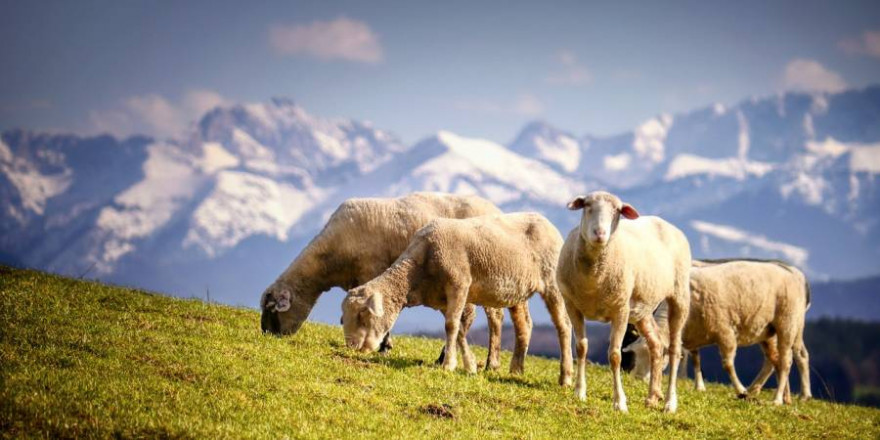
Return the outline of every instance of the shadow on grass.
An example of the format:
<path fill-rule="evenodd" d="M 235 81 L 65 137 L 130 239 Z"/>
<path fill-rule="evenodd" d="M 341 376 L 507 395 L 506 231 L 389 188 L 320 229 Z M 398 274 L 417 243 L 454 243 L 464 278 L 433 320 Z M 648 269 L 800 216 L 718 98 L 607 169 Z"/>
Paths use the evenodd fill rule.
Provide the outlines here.
<path fill-rule="evenodd" d="M 535 389 L 542 389 L 547 387 L 546 384 L 533 382 L 521 376 L 499 376 L 492 374 L 494 375 L 487 375 L 486 378 L 489 382 L 515 385 L 519 387 Z"/>

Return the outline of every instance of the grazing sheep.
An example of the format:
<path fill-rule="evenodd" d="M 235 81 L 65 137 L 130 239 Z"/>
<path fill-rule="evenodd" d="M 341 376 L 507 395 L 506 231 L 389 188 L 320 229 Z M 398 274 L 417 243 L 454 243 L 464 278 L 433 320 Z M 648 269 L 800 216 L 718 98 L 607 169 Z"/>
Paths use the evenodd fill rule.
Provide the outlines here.
<path fill-rule="evenodd" d="M 709 345 L 718 345 L 723 367 L 728 374 L 738 395 L 743 396 L 757 394 L 776 367 L 779 385 L 774 404 L 790 403 L 790 388 L 788 384 L 788 374 L 793 356 L 799 370 L 801 379 L 801 399 L 811 399 L 809 368 L 809 355 L 803 340 L 805 314 L 810 305 L 810 293 L 809 286 L 803 273 L 791 265 L 775 260 L 733 260 L 696 260 L 691 271 L 691 309 L 682 338 L 683 346 L 693 357 L 696 389 L 705 390 L 700 364 L 699 348 Z M 734 362 L 737 346 L 760 345 L 765 357 L 761 371 L 748 389 L 743 386 L 735 371 Z M 666 324 L 662 316 L 666 309 L 662 304 L 655 315 L 660 327 L 661 339 L 667 334 Z M 643 350 L 636 347 L 632 350 L 639 356 L 644 357 Z"/>
<path fill-rule="evenodd" d="M 583 210 L 580 225 L 570 232 L 559 257 L 557 277 L 577 340 L 578 367 L 575 391 L 578 398 L 586 400 L 585 366 L 588 343 L 583 319 L 611 322 L 611 333 L 608 353 L 613 375 L 613 409 L 627 412 L 627 406 L 621 376 L 621 346 L 629 322 L 635 323 L 641 334 L 646 336 L 651 358 L 651 380 L 646 404 L 653 407 L 662 397 L 662 347 L 652 313 L 662 300 L 670 302 L 669 321 L 672 335 L 669 354 L 673 362 L 673 369 L 677 369 L 681 350 L 681 334 L 688 312 L 689 302 L 688 281 L 691 258 L 689 243 L 681 231 L 659 217 L 640 217 L 635 209 L 610 193 L 598 191 L 576 198 L 567 205 L 570 210 Z M 670 378 L 665 408 L 668 413 L 677 410 L 676 378 L 673 374 Z"/>
<path fill-rule="evenodd" d="M 387 269 L 406 248 L 412 236 L 420 228 L 435 218 L 462 218 L 501 213 L 499 209 L 487 200 L 474 196 L 460 196 L 438 193 L 419 192 L 404 197 L 391 199 L 375 198 L 349 199 L 342 203 L 332 215 L 323 229 L 265 292 L 261 298 L 262 319 L 261 324 L 263 331 L 279 334 L 295 334 L 309 314 L 321 294 L 333 287 L 349 289 L 373 279 Z M 486 368 L 493 369 L 499 366 L 500 334 L 502 311 L 486 309 L 491 330 L 499 330 L 490 333 L 490 348 Z M 520 340 L 523 332 L 529 334 L 522 322 L 528 317 L 528 304 L 517 305 L 514 326 Z M 475 313 L 464 314 L 465 319 L 473 320 Z M 386 338 L 382 348 L 390 348 L 390 341 Z"/>
<path fill-rule="evenodd" d="M 468 303 L 494 308 L 511 307 L 523 303 L 537 291 L 544 299 L 558 333 L 561 356 L 559 383 L 570 386 L 572 366 L 569 325 L 561 296 L 556 285 L 555 270 L 562 239 L 558 231 L 547 219 L 537 213 L 515 213 L 464 219 L 436 219 L 416 233 L 407 249 L 388 270 L 368 283 L 351 290 L 342 305 L 345 339 L 349 347 L 365 351 L 376 350 L 384 334 L 390 330 L 402 308 L 418 305 L 425 305 L 443 312 L 446 319 L 446 349 L 442 367 L 453 371 L 457 365 L 456 349 L 461 349 L 464 366 L 468 372 L 474 372 L 476 367 L 460 326 L 462 312 Z"/>

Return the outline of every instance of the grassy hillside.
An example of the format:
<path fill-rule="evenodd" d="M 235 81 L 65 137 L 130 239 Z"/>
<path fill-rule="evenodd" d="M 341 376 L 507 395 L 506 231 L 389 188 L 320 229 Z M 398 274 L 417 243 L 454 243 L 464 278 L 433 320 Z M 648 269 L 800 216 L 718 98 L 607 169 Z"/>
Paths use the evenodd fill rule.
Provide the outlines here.
<path fill-rule="evenodd" d="M 570 389 L 560 389 L 556 384 L 557 364 L 548 359 L 528 358 L 525 377 L 512 377 L 505 373 L 448 374 L 431 365 L 442 343 L 434 339 L 399 337 L 392 355 L 358 355 L 344 348 L 339 327 L 311 324 L 294 337 L 276 338 L 260 334 L 257 311 L 214 305 L 25 271 L 0 267 L 0 434 L 5 437 L 328 438 L 354 437 L 417 438 L 551 438 L 577 436 L 628 438 L 799 438 L 803 437 L 876 438 L 880 435 L 879 410 L 813 401 L 786 407 L 769 406 L 769 391 L 758 400 L 737 400 L 728 387 L 710 385 L 708 393 L 694 393 L 690 381 L 683 383 L 679 413 L 670 415 L 642 406 L 647 386 L 627 379 L 631 414 L 617 414 L 610 410 L 610 372 L 599 366 L 588 369 L 589 401 L 576 402 Z"/>

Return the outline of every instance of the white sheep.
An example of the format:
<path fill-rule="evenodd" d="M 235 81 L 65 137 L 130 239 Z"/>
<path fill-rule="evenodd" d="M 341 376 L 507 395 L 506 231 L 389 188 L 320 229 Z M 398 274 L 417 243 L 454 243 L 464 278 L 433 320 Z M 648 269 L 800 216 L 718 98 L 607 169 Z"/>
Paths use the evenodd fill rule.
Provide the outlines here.
<path fill-rule="evenodd" d="M 343 326 L 346 344 L 353 349 L 371 351 L 377 349 L 383 335 L 390 330 L 402 308 L 406 306 L 424 305 L 442 311 L 446 319 L 446 350 L 443 367 L 453 371 L 457 365 L 457 348 L 461 350 L 467 372 L 474 372 L 476 367 L 460 328 L 461 314 L 468 303 L 494 308 L 509 307 L 524 302 L 536 292 L 544 299 L 557 330 L 561 354 L 559 383 L 570 386 L 572 365 L 570 338 L 570 328 L 561 296 L 556 285 L 555 272 L 562 239 L 557 229 L 544 217 L 535 213 L 515 213 L 463 219 L 438 219 L 431 222 L 417 233 L 406 250 L 388 270 L 368 283 L 351 290 L 343 303 Z"/>
<path fill-rule="evenodd" d="M 584 319 L 612 322 L 608 353 L 613 375 L 613 409 L 627 412 L 627 405 L 621 377 L 621 346 L 628 323 L 633 322 L 647 341 L 651 357 L 651 378 L 646 405 L 653 406 L 662 398 L 662 345 L 657 334 L 657 327 L 652 314 L 662 300 L 670 302 L 669 322 L 672 333 L 669 355 L 677 370 L 681 349 L 681 334 L 688 312 L 689 303 L 688 280 L 691 261 L 690 247 L 686 237 L 679 229 L 657 217 L 639 217 L 637 210 L 610 193 L 599 191 L 575 198 L 567 205 L 570 210 L 583 210 L 580 225 L 570 232 L 559 257 L 557 277 L 577 340 L 578 367 L 575 391 L 578 398 L 586 400 L 585 364 L 588 347 Z M 677 410 L 676 378 L 673 374 L 670 378 L 664 411 L 673 412 Z"/>
<path fill-rule="evenodd" d="M 776 368 L 779 386 L 774 400 L 775 404 L 790 403 L 790 390 L 788 378 L 793 356 L 801 375 L 801 399 L 811 399 L 809 355 L 803 340 L 806 312 L 810 305 L 810 290 L 804 274 L 796 268 L 783 262 L 771 260 L 726 259 L 722 260 L 695 260 L 690 279 L 691 295 L 691 309 L 682 338 L 683 346 L 693 357 L 696 389 L 705 390 L 700 364 L 699 348 L 710 345 L 718 345 L 723 367 L 728 374 L 737 394 L 741 396 L 756 395 Z M 737 347 L 760 344 L 765 358 L 761 371 L 747 390 L 740 381 L 733 366 Z M 654 315 L 660 327 L 661 339 L 668 333 L 663 315 L 665 308 L 663 304 Z M 634 346 L 638 364 L 644 362 L 644 350 Z M 642 345 L 641 340 L 632 345 Z"/>
<path fill-rule="evenodd" d="M 474 196 L 460 196 L 440 193 L 418 192 L 399 198 L 372 198 L 350 199 L 343 202 L 332 215 L 320 233 L 304 248 L 300 254 L 262 295 L 260 304 L 262 311 L 261 327 L 264 331 L 279 334 L 293 334 L 300 328 L 321 294 L 333 287 L 349 289 L 371 280 L 387 269 L 406 248 L 416 231 L 435 218 L 462 218 L 501 213 L 490 201 Z M 490 327 L 489 356 L 486 363 L 487 370 L 499 367 L 500 331 L 503 314 L 501 310 L 486 309 Z M 527 302 L 510 308 L 518 341 L 529 337 L 531 328 Z M 468 328 L 475 317 L 473 309 L 462 315 Z M 385 338 L 383 348 L 390 348 L 390 339 Z"/>

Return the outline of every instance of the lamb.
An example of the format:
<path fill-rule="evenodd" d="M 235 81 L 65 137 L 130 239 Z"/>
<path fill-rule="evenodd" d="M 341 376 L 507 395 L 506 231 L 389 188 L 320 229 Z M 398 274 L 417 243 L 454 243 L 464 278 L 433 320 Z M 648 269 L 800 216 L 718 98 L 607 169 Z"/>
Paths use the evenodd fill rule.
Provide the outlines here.
<path fill-rule="evenodd" d="M 463 219 L 436 219 L 417 232 L 407 249 L 388 270 L 368 283 L 351 290 L 342 305 L 345 340 L 349 348 L 372 352 L 378 347 L 382 337 L 393 325 L 402 308 L 423 305 L 442 311 L 446 320 L 446 344 L 443 368 L 451 371 L 457 368 L 457 349 L 461 350 L 465 371 L 474 372 L 476 367 L 460 325 L 462 311 L 468 303 L 494 308 L 509 307 L 522 303 L 536 292 L 540 294 L 547 306 L 558 333 L 561 354 L 559 383 L 564 386 L 571 384 L 572 362 L 570 340 L 570 327 L 555 279 L 557 259 L 563 241 L 557 229 L 544 217 L 536 213 L 515 213 Z M 515 362 L 522 364 L 525 350 L 515 353 Z"/>
<path fill-rule="evenodd" d="M 717 260 L 695 261 L 691 273 L 691 310 L 683 335 L 683 345 L 693 358 L 696 389 L 705 390 L 700 364 L 699 347 L 718 344 L 723 366 L 739 396 L 757 395 L 775 368 L 778 375 L 778 388 L 773 404 L 790 403 L 790 388 L 788 384 L 788 374 L 793 356 L 800 373 L 801 383 L 801 400 L 811 399 L 809 355 L 803 340 L 805 314 L 810 305 L 810 288 L 803 273 L 789 264 L 774 260 Z M 740 381 L 733 366 L 737 346 L 746 346 L 760 343 L 765 359 L 761 371 L 747 390 Z M 661 340 L 667 332 L 664 320 L 658 317 L 665 312 L 662 304 L 655 315 L 660 326 Z M 637 357 L 645 357 L 641 349 L 634 348 Z"/>
<path fill-rule="evenodd" d="M 580 225 L 569 233 L 559 257 L 557 277 L 577 340 L 578 365 L 575 392 L 579 399 L 586 400 L 585 368 L 588 340 L 585 331 L 584 318 L 612 323 L 608 355 L 613 375 L 612 408 L 624 412 L 628 410 L 621 377 L 621 345 L 629 322 L 633 322 L 647 341 L 651 358 L 651 377 L 646 405 L 653 406 L 662 398 L 662 345 L 657 334 L 657 327 L 652 314 L 662 300 L 669 301 L 669 323 L 671 338 L 669 353 L 674 369 L 678 368 L 681 349 L 681 335 L 689 308 L 688 282 L 691 254 L 688 240 L 680 230 L 658 217 L 640 217 L 636 209 L 609 192 L 597 191 L 574 199 L 568 205 L 569 210 L 583 210 Z M 676 377 L 671 375 L 664 410 L 673 413 L 677 408 Z"/>
<path fill-rule="evenodd" d="M 404 250 L 417 230 L 435 218 L 463 218 L 489 214 L 499 214 L 500 210 L 487 200 L 474 196 L 460 196 L 438 193 L 421 192 L 394 199 L 371 198 L 346 200 L 335 211 L 323 229 L 304 249 L 301 253 L 263 294 L 260 303 L 262 311 L 261 327 L 263 331 L 278 334 L 291 334 L 296 333 L 323 292 L 333 287 L 349 289 L 373 279 L 389 267 Z M 487 370 L 499 367 L 500 331 L 503 314 L 502 310 L 486 309 L 490 327 L 490 344 Z M 511 314 L 519 340 L 531 330 L 527 303 L 513 306 Z M 475 315 L 472 310 L 463 317 L 472 321 Z M 386 338 L 382 349 L 390 348 L 390 340 Z"/>

